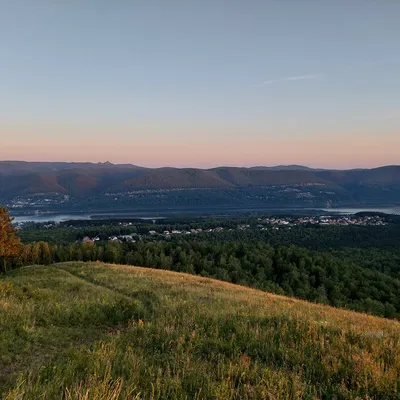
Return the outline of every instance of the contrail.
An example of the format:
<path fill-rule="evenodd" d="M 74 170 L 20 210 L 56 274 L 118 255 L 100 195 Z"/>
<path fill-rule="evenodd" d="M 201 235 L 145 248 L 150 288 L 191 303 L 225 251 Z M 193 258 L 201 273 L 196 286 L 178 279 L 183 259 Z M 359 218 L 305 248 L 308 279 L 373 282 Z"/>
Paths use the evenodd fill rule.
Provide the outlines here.
<path fill-rule="evenodd" d="M 276 79 L 271 80 L 267 80 L 262 83 L 262 85 L 268 85 L 276 83 L 291 81 L 315 79 L 321 76 L 322 74 L 318 73 L 320 74 L 311 74 L 307 75 L 293 76 Z"/>

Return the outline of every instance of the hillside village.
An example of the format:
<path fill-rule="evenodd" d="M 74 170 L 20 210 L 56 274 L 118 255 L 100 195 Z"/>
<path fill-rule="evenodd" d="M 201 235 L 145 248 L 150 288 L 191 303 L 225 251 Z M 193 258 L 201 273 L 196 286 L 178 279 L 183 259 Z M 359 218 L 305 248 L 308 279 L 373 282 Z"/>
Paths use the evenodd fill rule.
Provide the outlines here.
<path fill-rule="evenodd" d="M 191 228 L 184 230 L 180 230 L 176 229 L 159 231 L 156 225 L 145 234 L 141 234 L 135 233 L 108 237 L 109 242 L 128 243 L 134 243 L 139 240 L 150 240 L 155 239 L 168 240 L 172 237 L 181 235 L 185 236 L 192 235 L 217 233 L 238 231 L 257 230 L 265 231 L 269 230 L 290 229 L 297 226 L 307 225 L 322 226 L 374 226 L 378 227 L 388 225 L 383 217 L 379 216 L 366 216 L 342 215 L 340 216 L 313 216 L 296 218 L 288 217 L 276 217 L 258 218 L 257 224 L 240 224 L 235 228 L 226 228 L 219 226 L 206 229 L 196 228 Z M 92 242 L 101 241 L 98 236 L 92 238 L 85 236 L 82 241 L 85 242 Z M 126 228 L 134 227 L 133 222 L 120 222 L 119 225 Z"/>

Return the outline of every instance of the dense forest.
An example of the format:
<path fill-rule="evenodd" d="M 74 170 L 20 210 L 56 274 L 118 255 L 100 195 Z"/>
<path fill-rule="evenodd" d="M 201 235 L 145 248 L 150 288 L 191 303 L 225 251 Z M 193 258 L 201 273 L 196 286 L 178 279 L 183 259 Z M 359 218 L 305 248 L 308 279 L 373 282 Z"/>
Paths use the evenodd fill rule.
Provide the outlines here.
<path fill-rule="evenodd" d="M 400 318 L 400 229 L 399 218 L 387 217 L 387 224 L 383 226 L 318 226 L 304 225 L 287 228 L 259 230 L 256 217 L 237 218 L 212 218 L 125 222 L 107 221 L 71 221 L 60 224 L 28 224 L 18 233 L 23 243 L 21 253 L 11 262 L 13 267 L 32 264 L 48 264 L 67 261 L 99 261 L 164 269 L 210 277 L 271 292 L 391 318 Z M 176 230 L 201 229 L 201 233 L 189 235 L 165 236 L 162 232 Z M 134 235 L 135 240 L 129 243 L 119 240 L 111 242 L 109 236 Z M 81 242 L 86 237 L 97 237 L 98 241 Z M 208 228 L 216 226 L 225 229 L 215 232 Z M 149 231 L 158 233 L 148 236 Z M 237 229 L 242 226 L 250 229 Z"/>

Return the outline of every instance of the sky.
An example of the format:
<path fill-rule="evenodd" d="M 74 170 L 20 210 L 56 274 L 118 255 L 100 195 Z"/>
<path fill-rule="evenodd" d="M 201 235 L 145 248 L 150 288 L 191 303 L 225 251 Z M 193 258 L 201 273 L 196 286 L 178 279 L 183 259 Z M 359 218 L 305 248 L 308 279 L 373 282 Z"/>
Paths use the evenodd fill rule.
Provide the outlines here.
<path fill-rule="evenodd" d="M 130 163 L 152 167 L 162 166 L 197 167 L 297 164 L 328 168 L 358 168 L 400 163 L 400 0 L 367 1 L 363 0 L 112 0 L 0 0 L 0 160 L 79 161 Z"/>

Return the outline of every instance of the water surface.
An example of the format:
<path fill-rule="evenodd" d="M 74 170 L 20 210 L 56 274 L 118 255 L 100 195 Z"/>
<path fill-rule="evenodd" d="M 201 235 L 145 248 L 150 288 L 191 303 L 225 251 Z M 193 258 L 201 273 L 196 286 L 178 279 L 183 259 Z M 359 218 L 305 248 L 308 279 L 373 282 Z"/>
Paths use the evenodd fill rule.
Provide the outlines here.
<path fill-rule="evenodd" d="M 381 207 L 349 208 L 351 207 L 318 209 L 319 208 L 305 209 L 298 208 L 288 209 L 227 209 L 223 208 L 210 210 L 198 209 L 178 209 L 174 210 L 168 209 L 164 211 L 160 210 L 151 214 L 145 211 L 135 211 L 92 213 L 80 213 L 72 214 L 52 213 L 34 214 L 19 216 L 15 216 L 15 223 L 34 222 L 39 223 L 48 222 L 62 222 L 72 220 L 88 220 L 111 219 L 127 219 L 134 218 L 146 220 L 162 219 L 168 217 L 179 215 L 189 214 L 195 216 L 214 215 L 229 210 L 232 214 L 229 216 L 234 216 L 235 213 L 241 215 L 246 212 L 268 213 L 272 211 L 275 213 L 289 214 L 294 211 L 305 211 L 303 213 L 320 211 L 330 214 L 353 214 L 361 212 L 373 212 L 389 214 L 395 214 L 400 215 L 400 206 L 394 207 Z"/>

